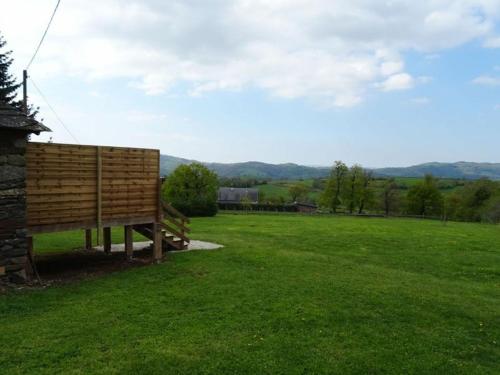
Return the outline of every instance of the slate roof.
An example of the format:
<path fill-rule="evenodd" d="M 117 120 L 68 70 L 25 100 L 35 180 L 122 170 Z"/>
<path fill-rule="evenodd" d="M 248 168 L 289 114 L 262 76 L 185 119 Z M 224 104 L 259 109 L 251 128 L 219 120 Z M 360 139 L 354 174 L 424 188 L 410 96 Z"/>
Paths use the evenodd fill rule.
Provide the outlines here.
<path fill-rule="evenodd" d="M 51 131 L 50 129 L 41 123 L 34 119 L 30 118 L 20 111 L 12 106 L 4 102 L 0 101 L 0 129 L 7 129 L 22 130 L 30 133 L 34 133 L 38 134 L 44 131 Z"/>

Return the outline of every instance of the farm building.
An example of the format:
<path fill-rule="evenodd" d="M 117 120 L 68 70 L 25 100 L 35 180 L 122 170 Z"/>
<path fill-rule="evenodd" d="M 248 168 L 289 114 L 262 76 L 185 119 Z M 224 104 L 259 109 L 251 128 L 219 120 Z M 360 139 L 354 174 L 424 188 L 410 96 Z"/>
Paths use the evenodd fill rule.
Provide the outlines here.
<path fill-rule="evenodd" d="M 102 146 L 91 146 L 28 142 L 29 134 L 49 131 L 46 127 L 6 104 L 2 104 L 0 110 L 0 277 L 12 281 L 21 281 L 29 279 L 33 264 L 32 249 L 32 238 L 33 234 L 80 229 L 85 230 L 85 247 L 90 249 L 92 245 L 91 229 L 97 229 L 98 243 L 102 239 L 105 251 L 109 253 L 111 249 L 111 227 L 123 225 L 126 255 L 131 258 L 133 249 L 132 234 L 134 230 L 154 241 L 153 257 L 157 262 L 163 257 L 163 250 L 174 249 L 184 249 L 189 241 L 187 224 L 189 220 L 160 198 L 161 183 L 159 172 L 159 150 Z"/>
<path fill-rule="evenodd" d="M 246 199 L 251 203 L 258 203 L 259 198 L 259 194 L 258 189 L 248 188 L 239 188 L 225 187 L 221 187 L 218 191 L 218 202 L 223 204 L 228 203 L 240 203 Z"/>

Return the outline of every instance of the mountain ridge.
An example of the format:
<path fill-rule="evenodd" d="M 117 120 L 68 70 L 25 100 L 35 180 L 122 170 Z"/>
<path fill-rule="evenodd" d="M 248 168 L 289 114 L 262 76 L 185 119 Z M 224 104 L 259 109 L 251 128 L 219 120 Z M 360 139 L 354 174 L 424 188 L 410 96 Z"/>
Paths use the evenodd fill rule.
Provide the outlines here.
<path fill-rule="evenodd" d="M 229 163 L 199 162 L 215 172 L 221 177 L 249 177 L 271 179 L 303 179 L 328 177 L 331 167 L 312 166 L 308 166 L 291 163 L 274 164 L 255 161 L 247 161 L 249 162 Z M 484 163 L 460 161 L 451 163 L 435 162 L 431 162 L 405 167 L 397 167 L 375 168 L 372 170 L 376 176 L 385 177 L 421 177 L 429 173 L 441 178 L 475 179 L 486 177 L 491 179 L 500 180 L 500 163 Z M 168 175 L 178 166 L 182 164 L 187 164 L 200 161 L 161 154 L 160 159 L 160 171 L 162 175 Z"/>

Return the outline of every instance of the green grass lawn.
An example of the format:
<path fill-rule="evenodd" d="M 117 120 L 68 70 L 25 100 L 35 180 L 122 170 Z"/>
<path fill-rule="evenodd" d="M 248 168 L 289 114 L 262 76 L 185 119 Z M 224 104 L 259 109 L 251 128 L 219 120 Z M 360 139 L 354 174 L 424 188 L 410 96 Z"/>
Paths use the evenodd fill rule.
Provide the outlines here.
<path fill-rule="evenodd" d="M 0 368 L 2 373 L 73 374 L 107 373 L 118 374 L 261 374 L 348 373 L 365 374 L 384 373 L 407 374 L 499 374 L 500 368 L 500 226 L 410 220 L 288 215 L 250 215 L 240 214 L 193 220 L 193 237 L 224 244 L 221 250 L 170 254 L 167 263 L 132 269 L 95 279 L 42 290 L 11 293 L 0 297 Z M 63 244 L 81 243 L 83 234 L 73 233 L 36 239 L 39 252 L 47 252 Z"/>

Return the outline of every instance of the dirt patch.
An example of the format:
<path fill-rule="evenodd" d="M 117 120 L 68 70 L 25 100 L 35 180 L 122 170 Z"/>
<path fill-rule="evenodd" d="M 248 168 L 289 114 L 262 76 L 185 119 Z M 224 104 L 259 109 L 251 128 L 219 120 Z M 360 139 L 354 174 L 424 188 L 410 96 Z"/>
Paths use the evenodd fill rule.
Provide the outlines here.
<path fill-rule="evenodd" d="M 77 250 L 72 252 L 56 254 L 38 255 L 35 260 L 38 272 L 42 280 L 45 284 L 56 284 L 92 278 L 118 271 L 148 265 L 153 263 L 152 253 L 151 249 L 146 249 L 134 252 L 134 258 L 131 260 L 127 260 L 124 253 L 114 253 L 108 254 L 94 250 Z"/>
<path fill-rule="evenodd" d="M 49 254 L 35 255 L 35 262 L 42 284 L 42 286 L 35 276 L 30 284 L 17 285 L 19 284 L 0 285 L 0 293 L 4 293 L 10 290 L 22 290 L 44 288 L 53 285 L 65 284 L 98 277 L 108 274 L 134 268 L 146 266 L 154 263 L 151 249 L 147 248 L 142 250 L 134 251 L 134 259 L 127 260 L 124 253 L 115 253 L 107 254 L 101 251 L 93 250 L 76 250 L 69 252 Z"/>

